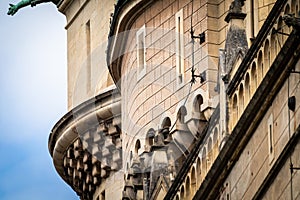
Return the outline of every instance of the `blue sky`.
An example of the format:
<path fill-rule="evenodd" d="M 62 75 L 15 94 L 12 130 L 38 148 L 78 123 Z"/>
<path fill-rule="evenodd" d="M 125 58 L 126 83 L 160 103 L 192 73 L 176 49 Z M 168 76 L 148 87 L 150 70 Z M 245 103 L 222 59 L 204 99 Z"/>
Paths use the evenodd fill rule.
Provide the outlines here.
<path fill-rule="evenodd" d="M 47 147 L 49 134 L 52 127 L 67 111 L 67 80 L 66 32 L 64 28 L 66 23 L 64 15 L 58 12 L 55 6 L 49 3 L 32 8 L 28 7 L 21 10 L 13 17 L 6 15 L 9 3 L 17 3 L 17 0 L 1 0 L 0 5 L 0 90 L 0 168 L 0 200 L 67 200 L 78 199 L 75 193 L 58 175 L 55 170 Z"/>

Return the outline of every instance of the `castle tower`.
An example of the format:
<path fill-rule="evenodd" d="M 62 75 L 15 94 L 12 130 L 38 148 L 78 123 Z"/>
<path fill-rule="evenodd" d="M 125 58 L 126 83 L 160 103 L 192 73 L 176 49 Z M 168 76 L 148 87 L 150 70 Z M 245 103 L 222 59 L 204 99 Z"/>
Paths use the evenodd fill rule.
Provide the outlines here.
<path fill-rule="evenodd" d="M 123 174 L 121 170 L 122 160 L 121 131 L 121 118 L 120 114 L 121 108 L 120 96 L 114 85 L 106 65 L 106 57 L 107 39 L 110 26 L 111 14 L 114 10 L 114 1 L 110 0 L 93 0 L 79 1 L 63 0 L 58 5 L 58 10 L 66 16 L 67 21 L 66 28 L 67 32 L 68 68 L 68 108 L 69 112 L 55 125 L 49 137 L 49 149 L 50 153 L 53 158 L 54 166 L 61 177 L 71 186 L 81 199 L 105 199 L 105 196 L 115 199 L 120 199 L 122 195 L 123 183 Z"/>
<path fill-rule="evenodd" d="M 299 87 L 300 59 L 299 20 L 299 0 L 264 1 L 224 0 L 121 0 L 91 0 L 79 1 L 63 0 L 58 5 L 59 10 L 67 16 L 68 48 L 68 105 L 69 111 L 54 127 L 49 138 L 49 150 L 58 173 L 74 190 L 83 199 L 177 199 L 299 199 L 299 151 L 299 105 L 296 100 L 300 99 Z"/>

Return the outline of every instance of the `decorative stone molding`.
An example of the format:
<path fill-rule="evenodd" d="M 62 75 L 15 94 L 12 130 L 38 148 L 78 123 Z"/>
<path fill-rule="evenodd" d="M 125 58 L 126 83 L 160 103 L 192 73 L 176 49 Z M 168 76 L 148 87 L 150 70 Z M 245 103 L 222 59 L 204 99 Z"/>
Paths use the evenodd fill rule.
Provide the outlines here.
<path fill-rule="evenodd" d="M 119 171 L 122 165 L 121 124 L 120 118 L 121 98 L 114 86 L 107 91 L 86 102 L 83 103 L 66 114 L 54 127 L 49 138 L 49 150 L 53 160 L 56 170 L 60 175 L 77 193 L 83 199 L 92 199 L 96 187 L 100 184 L 115 171 Z"/>

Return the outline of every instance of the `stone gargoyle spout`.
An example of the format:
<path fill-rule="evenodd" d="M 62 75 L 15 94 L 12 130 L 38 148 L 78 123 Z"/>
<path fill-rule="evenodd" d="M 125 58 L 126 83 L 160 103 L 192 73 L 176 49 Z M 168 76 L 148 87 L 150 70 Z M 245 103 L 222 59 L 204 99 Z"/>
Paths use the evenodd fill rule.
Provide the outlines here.
<path fill-rule="evenodd" d="M 23 0 L 18 3 L 16 4 L 9 4 L 9 6 L 10 6 L 8 11 L 7 14 L 13 16 L 17 11 L 18 13 L 18 10 L 22 8 L 30 5 L 32 7 L 37 5 L 38 4 L 51 2 L 55 4 L 56 6 L 60 0 Z"/>

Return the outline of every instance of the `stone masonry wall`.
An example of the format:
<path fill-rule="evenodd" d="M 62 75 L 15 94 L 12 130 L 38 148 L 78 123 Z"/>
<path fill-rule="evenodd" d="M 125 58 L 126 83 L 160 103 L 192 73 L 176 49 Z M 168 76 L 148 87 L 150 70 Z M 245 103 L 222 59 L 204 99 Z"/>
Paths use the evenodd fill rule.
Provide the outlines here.
<path fill-rule="evenodd" d="M 158 130 L 161 126 L 162 122 L 165 117 L 170 117 L 172 125 L 175 122 L 177 113 L 181 105 L 183 105 L 186 98 L 192 99 L 194 94 L 189 95 L 191 75 L 192 57 L 192 48 L 190 36 L 190 29 L 192 6 L 191 1 L 185 0 L 161 1 L 156 1 L 144 10 L 138 17 L 132 25 L 129 33 L 122 64 L 122 77 L 121 81 L 122 89 L 122 128 L 124 132 L 123 145 L 126 149 L 124 155 L 124 159 L 128 161 L 130 158 L 130 151 L 134 152 L 135 142 L 139 139 L 141 143 L 141 153 L 143 150 L 147 131 L 151 128 Z M 216 57 L 218 53 L 219 41 L 217 33 L 214 37 L 208 36 L 208 21 L 211 17 L 206 15 L 207 11 L 211 5 L 203 1 L 194 1 L 193 10 L 193 25 L 196 35 L 205 32 L 206 36 L 206 41 L 200 45 L 198 39 L 195 44 L 195 63 L 196 73 L 205 72 L 206 80 L 202 85 L 197 79 L 197 83 L 192 86 L 191 91 L 199 94 L 199 90 L 204 100 L 203 109 L 213 105 L 212 100 L 217 94 L 215 90 L 217 79 L 217 61 Z M 176 25 L 175 14 L 183 8 L 184 50 L 184 84 L 179 86 L 176 80 Z M 146 35 L 145 39 L 146 53 L 146 74 L 140 78 L 138 74 L 138 66 L 136 46 L 136 32 L 145 25 Z M 192 102 L 187 102 L 185 107 L 192 107 Z"/>
<path fill-rule="evenodd" d="M 67 31 L 68 57 L 68 108 L 69 110 L 88 99 L 97 95 L 103 89 L 112 84 L 112 81 L 108 72 L 106 64 L 106 55 L 105 51 L 107 47 L 107 38 L 109 31 L 109 26 L 110 16 L 113 11 L 115 2 L 111 0 L 85 0 L 83 1 L 72 1 L 65 12 L 67 19 L 67 23 L 66 27 Z"/>
<path fill-rule="evenodd" d="M 230 199 L 234 200 L 237 199 L 252 199 L 261 184 L 278 158 L 284 147 L 289 140 L 288 113 L 289 111 L 291 116 L 290 129 L 292 135 L 294 133 L 299 123 L 299 117 L 300 113 L 299 110 L 300 106 L 296 104 L 296 109 L 295 113 L 288 110 L 287 102 L 288 94 L 288 83 L 286 82 L 274 100 L 272 105 L 266 113 L 263 119 L 253 135 L 227 179 L 225 183 L 230 187 Z M 265 199 L 290 199 L 290 188 L 289 184 L 290 178 L 289 160 L 288 158 L 285 165 L 281 170 L 265 197 Z M 295 95 L 296 99 L 300 99 L 300 93 L 299 86 L 300 88 L 299 77 L 295 74 L 290 74 L 290 96 Z M 268 153 L 269 151 L 269 144 L 268 129 L 269 121 L 271 114 L 273 118 L 272 125 L 273 125 L 274 157 Z M 300 182 L 296 179 L 299 178 L 299 172 L 295 172 L 293 186 L 294 190 L 294 197 L 299 200 L 299 192 L 296 188 L 300 188 Z M 296 155 L 294 155 L 293 160 L 295 166 L 300 164 Z M 297 63 L 296 70 L 300 70 L 300 62 Z M 295 154 L 299 154 L 296 151 L 298 148 L 295 149 Z"/>

